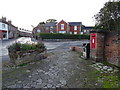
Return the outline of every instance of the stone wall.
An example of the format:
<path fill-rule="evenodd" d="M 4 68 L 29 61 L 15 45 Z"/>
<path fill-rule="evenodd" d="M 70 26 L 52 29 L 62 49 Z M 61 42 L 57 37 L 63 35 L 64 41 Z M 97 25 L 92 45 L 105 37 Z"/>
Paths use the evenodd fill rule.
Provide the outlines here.
<path fill-rule="evenodd" d="M 45 50 L 46 51 L 38 50 L 33 51 L 35 50 L 31 51 L 25 52 L 20 51 L 15 53 L 11 52 L 9 52 L 10 59 L 10 63 L 13 65 L 17 65 L 15 66 L 26 63 L 35 62 L 42 59 L 47 58 L 47 51 Z"/>

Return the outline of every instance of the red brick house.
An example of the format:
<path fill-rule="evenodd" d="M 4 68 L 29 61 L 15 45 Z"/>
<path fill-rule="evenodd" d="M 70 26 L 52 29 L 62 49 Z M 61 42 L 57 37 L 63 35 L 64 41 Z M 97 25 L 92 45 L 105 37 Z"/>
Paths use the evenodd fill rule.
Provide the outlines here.
<path fill-rule="evenodd" d="M 69 22 L 69 33 L 72 34 L 80 34 L 81 30 L 82 23 L 80 22 Z"/>
<path fill-rule="evenodd" d="M 41 23 L 40 23 L 35 27 L 33 28 L 32 33 L 33 37 L 36 38 L 38 32 L 39 33 L 49 33 L 49 31 L 46 31 L 44 25 L 46 24 L 43 22 Z"/>
<path fill-rule="evenodd" d="M 40 23 L 35 27 L 33 28 L 32 33 L 34 34 L 39 33 L 43 33 L 48 32 L 50 31 L 45 31 L 44 25 L 46 25 L 44 23 Z"/>
<path fill-rule="evenodd" d="M 45 31 L 48 31 L 50 33 L 57 33 L 57 24 L 56 26 L 57 22 L 49 22 L 51 23 L 46 23 L 45 26 Z"/>
<path fill-rule="evenodd" d="M 69 24 L 63 20 L 58 23 L 57 24 L 57 32 L 60 33 L 68 33 L 69 32 L 68 29 L 69 31 L 68 26 Z"/>

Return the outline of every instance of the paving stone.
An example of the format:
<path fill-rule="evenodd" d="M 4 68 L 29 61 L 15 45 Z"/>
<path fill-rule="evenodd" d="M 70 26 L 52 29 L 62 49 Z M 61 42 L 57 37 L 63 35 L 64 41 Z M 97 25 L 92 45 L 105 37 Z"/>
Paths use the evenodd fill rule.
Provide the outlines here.
<path fill-rule="evenodd" d="M 108 67 L 107 71 L 108 70 L 109 71 L 113 71 L 113 68 L 112 67 Z"/>
<path fill-rule="evenodd" d="M 28 76 L 30 78 L 33 76 L 30 76 L 32 75 Z"/>
<path fill-rule="evenodd" d="M 105 70 L 108 69 L 108 66 L 103 66 L 104 71 Z"/>
<path fill-rule="evenodd" d="M 37 79 L 39 80 L 36 80 L 37 83 L 42 84 L 42 79 Z"/>
<path fill-rule="evenodd" d="M 45 72 L 43 70 L 39 69 L 36 71 L 41 72 Z"/>
<path fill-rule="evenodd" d="M 37 88 L 42 88 L 41 85 L 42 84 L 36 83 L 38 84 L 34 87 Z"/>
<path fill-rule="evenodd" d="M 66 80 L 62 79 L 60 80 L 61 84 L 66 85 Z"/>
<path fill-rule="evenodd" d="M 16 88 L 22 88 L 23 86 L 23 84 L 16 84 Z"/>
<path fill-rule="evenodd" d="M 99 79 L 98 82 L 103 82 L 103 80 L 101 79 Z"/>
<path fill-rule="evenodd" d="M 26 70 L 26 72 L 30 72 L 30 70 Z"/>
<path fill-rule="evenodd" d="M 100 68 L 102 68 L 102 66 L 97 66 Z"/>
<path fill-rule="evenodd" d="M 32 87 L 26 86 L 22 87 L 25 88 L 30 88 Z"/>
<path fill-rule="evenodd" d="M 47 85 L 44 81 L 41 85 L 42 88 L 46 86 Z"/>
<path fill-rule="evenodd" d="M 17 81 L 17 83 L 22 83 L 22 81 Z"/>
<path fill-rule="evenodd" d="M 14 85 L 7 86 L 7 88 L 16 88 L 16 84 L 12 84 Z"/>
<path fill-rule="evenodd" d="M 94 67 L 101 71 L 100 72 L 104 73 L 108 73 L 108 72 L 110 68 L 107 66 L 103 66 L 103 65 L 99 63 L 91 65 L 89 64 L 92 64 L 87 61 L 88 60 L 84 60 L 80 59 L 79 54 L 72 52 L 67 49 L 69 47 L 68 44 L 66 45 L 61 46 L 63 47 L 57 48 L 55 50 L 51 50 L 54 54 L 47 58 L 48 59 L 43 60 L 43 63 L 35 63 L 29 66 L 28 64 L 26 67 L 25 66 L 26 73 L 25 73 L 25 77 L 20 77 L 25 79 L 21 82 L 17 82 L 16 84 L 12 85 L 9 84 L 10 79 L 5 85 L 9 87 L 13 87 L 14 88 L 18 86 L 16 85 L 23 84 L 23 88 L 56 88 L 60 88 L 62 87 L 71 88 L 69 87 L 73 88 L 73 87 L 77 88 L 81 88 L 84 84 L 84 78 L 87 78 L 84 76 L 89 76 L 89 74 L 91 74 L 90 78 L 88 77 L 89 82 L 86 81 L 87 86 L 84 87 L 91 88 L 94 84 L 95 88 L 99 88 L 98 86 L 100 86 L 98 82 L 97 84 L 94 80 L 91 79 L 92 73 L 90 72 L 94 72 L 97 71 L 92 68 Z M 101 79 L 97 81 L 101 83 L 102 83 L 102 79 Z M 26 68 L 27 67 L 28 70 L 26 70 Z M 13 80 L 15 79 L 11 79 L 11 81 Z M 64 50 L 63 48 L 64 46 Z M 22 79 L 18 79 L 20 80 Z M 101 88 L 103 87 L 99 87 Z M 34 67 L 31 67 L 32 66 Z M 29 73 L 30 72 L 32 73 Z M 27 76 L 26 74 L 27 73 Z"/>
<path fill-rule="evenodd" d="M 47 84 L 47 88 L 52 88 L 52 84 Z"/>

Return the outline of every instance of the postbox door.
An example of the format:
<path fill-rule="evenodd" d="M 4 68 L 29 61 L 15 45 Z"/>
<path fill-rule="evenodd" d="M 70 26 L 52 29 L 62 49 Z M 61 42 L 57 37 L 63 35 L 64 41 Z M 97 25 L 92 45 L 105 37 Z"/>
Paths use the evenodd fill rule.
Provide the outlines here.
<path fill-rule="evenodd" d="M 95 48 L 96 46 L 96 35 L 97 34 L 93 33 L 91 35 L 91 48 Z"/>

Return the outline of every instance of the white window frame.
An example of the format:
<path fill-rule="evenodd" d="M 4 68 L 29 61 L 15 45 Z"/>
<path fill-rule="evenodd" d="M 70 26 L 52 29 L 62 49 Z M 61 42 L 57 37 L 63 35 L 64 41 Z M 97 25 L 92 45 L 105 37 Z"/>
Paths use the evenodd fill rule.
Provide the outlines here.
<path fill-rule="evenodd" d="M 72 34 L 72 32 L 69 33 Z"/>
<path fill-rule="evenodd" d="M 67 32 L 65 31 L 59 31 L 59 33 L 63 33 L 63 34 Z"/>
<path fill-rule="evenodd" d="M 77 26 L 74 26 L 74 30 L 77 30 Z"/>
<path fill-rule="evenodd" d="M 50 26 L 50 28 L 53 28 L 53 26 Z"/>
<path fill-rule="evenodd" d="M 77 32 L 74 32 L 74 34 L 77 34 Z"/>
<path fill-rule="evenodd" d="M 84 33 L 88 32 L 86 31 L 88 30 L 84 30 Z"/>
<path fill-rule="evenodd" d="M 6 27 L 6 25 L 4 24 L 2 24 L 2 28 L 5 29 Z"/>
<path fill-rule="evenodd" d="M 64 30 L 64 26 L 66 25 L 62 24 L 61 25 L 61 30 Z"/>

